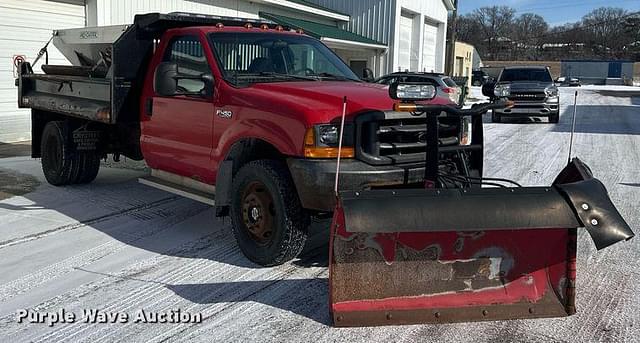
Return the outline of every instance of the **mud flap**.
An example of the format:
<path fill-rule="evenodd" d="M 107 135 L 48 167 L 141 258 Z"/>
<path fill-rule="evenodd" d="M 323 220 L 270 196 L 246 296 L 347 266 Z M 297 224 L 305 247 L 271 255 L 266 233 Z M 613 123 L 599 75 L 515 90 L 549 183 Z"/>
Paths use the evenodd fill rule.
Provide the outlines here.
<path fill-rule="evenodd" d="M 378 190 L 340 193 L 331 228 L 330 261 L 330 300 L 335 326 L 362 326 L 396 324 L 433 323 L 565 316 L 575 313 L 576 243 L 577 228 L 586 227 L 598 249 L 635 236 L 613 205 L 602 183 L 592 177 L 588 167 L 575 158 L 560 174 L 552 186 L 511 188 Z"/>

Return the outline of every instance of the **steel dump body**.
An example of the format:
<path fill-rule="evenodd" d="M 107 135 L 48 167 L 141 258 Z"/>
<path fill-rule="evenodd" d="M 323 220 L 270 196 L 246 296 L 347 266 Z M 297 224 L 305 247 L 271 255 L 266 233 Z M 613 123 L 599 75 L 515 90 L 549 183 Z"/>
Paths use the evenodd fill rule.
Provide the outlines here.
<path fill-rule="evenodd" d="M 58 30 L 54 32 L 52 42 L 73 65 L 69 66 L 43 65 L 44 74 L 36 74 L 23 69 L 19 81 L 19 106 L 48 111 L 108 124 L 115 124 L 119 122 L 134 122 L 138 120 L 139 91 L 142 77 L 146 68 L 145 61 L 149 58 L 153 43 L 151 39 L 138 39 L 135 26 L 115 26 Z M 31 68 L 27 64 L 22 68 Z"/>
<path fill-rule="evenodd" d="M 181 13 L 163 14 L 152 13 L 136 16 L 133 25 L 123 25 L 57 30 L 53 32 L 52 43 L 72 64 L 71 66 L 43 65 L 44 74 L 35 74 L 28 63 L 22 65 L 18 82 L 18 106 L 53 112 L 107 124 L 139 121 L 140 95 L 148 65 L 153 53 L 153 46 L 167 29 L 201 25 L 215 25 L 219 23 L 224 24 L 237 19 L 224 17 L 185 15 Z M 244 21 L 257 26 L 270 21 L 255 20 Z"/>

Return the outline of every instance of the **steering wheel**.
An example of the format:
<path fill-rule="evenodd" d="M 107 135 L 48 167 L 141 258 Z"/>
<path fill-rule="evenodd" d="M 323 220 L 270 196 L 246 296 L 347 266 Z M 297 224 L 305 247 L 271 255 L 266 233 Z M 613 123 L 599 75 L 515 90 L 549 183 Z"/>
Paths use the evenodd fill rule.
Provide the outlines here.
<path fill-rule="evenodd" d="M 294 70 L 290 73 L 297 75 L 300 75 L 303 71 L 304 73 L 304 75 L 308 76 L 316 74 L 314 70 L 307 67 L 306 68 L 296 69 L 298 70 Z"/>

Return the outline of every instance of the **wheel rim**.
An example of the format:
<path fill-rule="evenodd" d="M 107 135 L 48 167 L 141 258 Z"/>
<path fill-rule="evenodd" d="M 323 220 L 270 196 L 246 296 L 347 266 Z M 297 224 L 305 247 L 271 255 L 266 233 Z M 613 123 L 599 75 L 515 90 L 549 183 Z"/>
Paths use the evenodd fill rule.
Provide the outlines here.
<path fill-rule="evenodd" d="M 247 185 L 242 197 L 242 211 L 243 221 L 250 237 L 257 243 L 261 245 L 266 245 L 271 241 L 273 234 L 273 225 L 275 213 L 273 198 L 264 184 L 258 181 L 254 181 Z"/>

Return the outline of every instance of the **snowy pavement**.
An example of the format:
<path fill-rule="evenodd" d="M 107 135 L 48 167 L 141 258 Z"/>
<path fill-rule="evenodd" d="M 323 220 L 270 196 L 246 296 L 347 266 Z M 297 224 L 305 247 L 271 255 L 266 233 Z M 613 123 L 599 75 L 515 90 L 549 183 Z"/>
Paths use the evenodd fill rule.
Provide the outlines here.
<path fill-rule="evenodd" d="M 598 252 L 583 230 L 579 234 L 577 296 L 577 314 L 567 318 L 433 325 L 337 329 L 332 327 L 328 311 L 327 282 L 327 222 L 314 222 L 312 238 L 301 259 L 273 268 L 258 268 L 241 255 L 230 232 L 229 222 L 216 219 L 208 206 L 138 184 L 135 180 L 144 172 L 104 167 L 95 182 L 89 185 L 56 188 L 45 183 L 38 161 L 26 157 L 0 158 L 0 205 L 0 342 L 34 341 L 109 341 L 146 342 L 169 341 L 211 342 L 282 341 L 413 342 L 432 341 L 461 342 L 568 341 L 640 341 L 640 248 L 638 238 Z M 640 98 L 638 92 L 599 87 L 561 88 L 561 117 L 558 125 L 530 119 L 497 124 L 485 123 L 485 176 L 510 178 L 527 185 L 548 185 L 566 163 L 571 122 L 572 94 L 576 89 L 579 93 L 574 154 L 587 163 L 608 188 L 611 197 L 634 230 L 640 228 Z M 179 309 L 184 317 L 190 314 L 203 317 L 201 323 L 135 323 L 134 319 L 142 313 L 168 313 Z M 47 324 L 18 323 L 17 317 L 27 309 L 39 314 L 56 313 L 70 322 Z M 96 318 L 123 322 L 91 324 L 83 323 L 83 309 L 128 314 L 130 318 Z M 76 314 L 74 322 L 67 317 Z"/>

